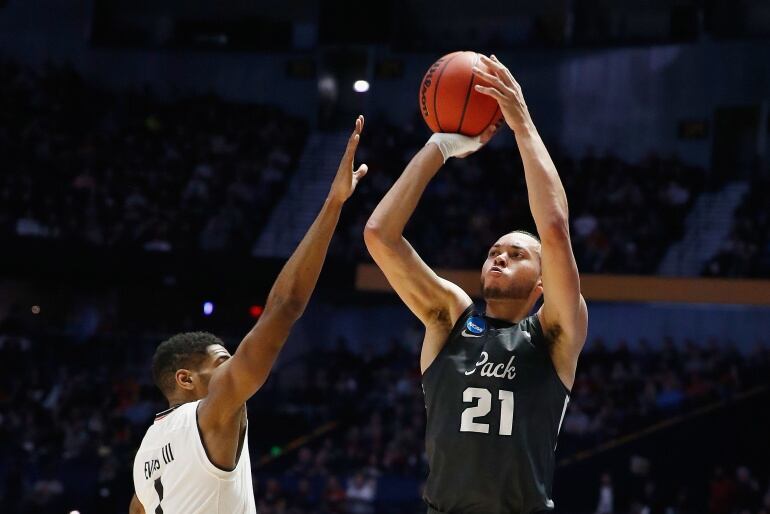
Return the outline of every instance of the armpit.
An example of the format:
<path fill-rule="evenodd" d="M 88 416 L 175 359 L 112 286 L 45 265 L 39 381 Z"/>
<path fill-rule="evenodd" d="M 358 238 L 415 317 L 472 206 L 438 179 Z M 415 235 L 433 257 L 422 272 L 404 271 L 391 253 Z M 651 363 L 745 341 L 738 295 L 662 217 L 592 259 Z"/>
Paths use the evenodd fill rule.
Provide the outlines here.
<path fill-rule="evenodd" d="M 558 324 L 553 324 L 543 328 L 543 333 L 545 341 L 549 344 L 549 346 L 554 344 L 559 340 L 563 333 L 562 326 Z"/>
<path fill-rule="evenodd" d="M 447 309 L 437 309 L 432 311 L 430 317 L 434 324 L 438 326 L 447 327 L 451 329 L 453 322 Z"/>

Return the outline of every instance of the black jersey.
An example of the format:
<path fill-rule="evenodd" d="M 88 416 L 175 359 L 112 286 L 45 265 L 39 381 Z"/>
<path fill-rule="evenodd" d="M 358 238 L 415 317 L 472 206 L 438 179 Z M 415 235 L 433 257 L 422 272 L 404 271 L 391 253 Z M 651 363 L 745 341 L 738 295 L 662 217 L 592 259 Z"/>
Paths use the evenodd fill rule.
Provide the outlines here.
<path fill-rule="evenodd" d="M 569 399 L 569 390 L 563 385 L 554 368 L 537 315 L 531 316 L 517 323 L 501 321 L 477 313 L 472 305 L 463 314 L 453 328 L 444 346 L 422 377 L 427 413 L 426 446 L 429 468 L 424 498 L 431 511 L 455 514 L 523 514 L 552 510 L 554 506 L 551 496 L 557 436 Z"/>

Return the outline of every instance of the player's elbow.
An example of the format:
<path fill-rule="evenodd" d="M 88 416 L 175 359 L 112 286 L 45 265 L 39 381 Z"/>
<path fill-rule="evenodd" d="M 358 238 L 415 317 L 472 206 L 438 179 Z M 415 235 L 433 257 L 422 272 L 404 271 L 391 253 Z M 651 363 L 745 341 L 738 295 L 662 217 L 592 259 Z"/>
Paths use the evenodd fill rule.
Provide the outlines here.
<path fill-rule="evenodd" d="M 298 296 L 290 294 L 284 295 L 271 295 L 266 305 L 265 312 L 274 314 L 292 323 L 298 321 L 304 312 L 307 302 Z"/>
<path fill-rule="evenodd" d="M 377 252 L 379 249 L 387 247 L 391 244 L 390 239 L 380 222 L 373 218 L 370 218 L 367 222 L 364 229 L 364 241 L 369 252 L 372 253 Z"/>
<path fill-rule="evenodd" d="M 285 317 L 291 322 L 293 323 L 297 321 L 301 318 L 305 311 L 306 303 L 302 302 L 294 301 L 290 300 L 285 304 L 283 309 Z"/>
<path fill-rule="evenodd" d="M 290 296 L 283 301 L 282 310 L 286 317 L 293 322 L 297 321 L 304 313 L 307 303 L 300 298 Z"/>

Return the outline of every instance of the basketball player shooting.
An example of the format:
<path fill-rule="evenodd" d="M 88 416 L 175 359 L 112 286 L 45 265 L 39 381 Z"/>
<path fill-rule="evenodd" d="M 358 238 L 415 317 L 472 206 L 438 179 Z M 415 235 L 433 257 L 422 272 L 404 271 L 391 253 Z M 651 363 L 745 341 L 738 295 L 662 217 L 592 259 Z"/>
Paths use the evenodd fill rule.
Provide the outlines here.
<path fill-rule="evenodd" d="M 366 247 L 404 303 L 426 326 L 420 361 L 427 414 L 426 443 L 429 471 L 424 494 L 429 513 L 475 514 L 519 514 L 553 511 L 552 490 L 556 442 L 574 380 L 578 357 L 587 334 L 587 308 L 580 291 L 579 275 L 570 242 L 566 195 L 554 165 L 532 121 L 520 87 L 508 69 L 495 58 L 480 57 L 489 72 L 476 67 L 472 72 L 488 86 L 476 85 L 475 90 L 496 100 L 508 126 L 514 133 L 523 164 L 530 208 L 540 237 L 518 230 L 505 234 L 492 244 L 481 270 L 481 287 L 487 310 L 478 312 L 469 295 L 460 287 L 436 275 L 401 234 L 430 180 L 449 158 L 470 155 L 490 139 L 495 127 L 474 138 L 458 134 L 436 133 L 415 156 L 373 212 L 365 228 Z M 545 300 L 536 314 L 530 315 L 541 294 Z M 494 175 L 490 174 L 489 183 L 494 188 Z"/>
<path fill-rule="evenodd" d="M 133 478 L 136 493 L 130 504 L 130 513 L 239 514 L 256 512 L 248 447 L 246 402 L 264 383 L 293 325 L 304 311 L 318 278 L 343 205 L 367 171 L 366 164 L 353 171 L 353 161 L 364 123 L 363 117 L 359 116 L 324 205 L 314 222 L 278 276 L 269 294 L 263 314 L 231 356 L 216 336 L 201 332 L 177 334 L 159 345 L 153 359 L 153 375 L 156 383 L 168 401 L 169 408 L 157 416 L 145 435 L 134 461 Z"/>

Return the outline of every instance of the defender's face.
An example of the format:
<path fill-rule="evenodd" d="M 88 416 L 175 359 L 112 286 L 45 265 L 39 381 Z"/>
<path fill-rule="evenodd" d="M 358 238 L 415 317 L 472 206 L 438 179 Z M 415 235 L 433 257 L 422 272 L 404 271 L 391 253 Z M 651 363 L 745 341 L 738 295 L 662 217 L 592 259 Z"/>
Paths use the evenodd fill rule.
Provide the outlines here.
<path fill-rule="evenodd" d="M 211 377 L 216 369 L 230 358 L 231 356 L 227 349 L 218 344 L 213 344 L 207 347 L 207 356 L 201 364 L 195 373 L 199 379 L 198 383 L 201 387 L 202 398 L 208 394 L 208 387 Z"/>
<path fill-rule="evenodd" d="M 532 237 L 522 233 L 512 233 L 502 236 L 489 250 L 487 258 L 482 267 L 481 282 L 484 299 L 527 299 L 534 289 L 540 285 L 541 266 L 540 261 L 540 243 Z"/>

